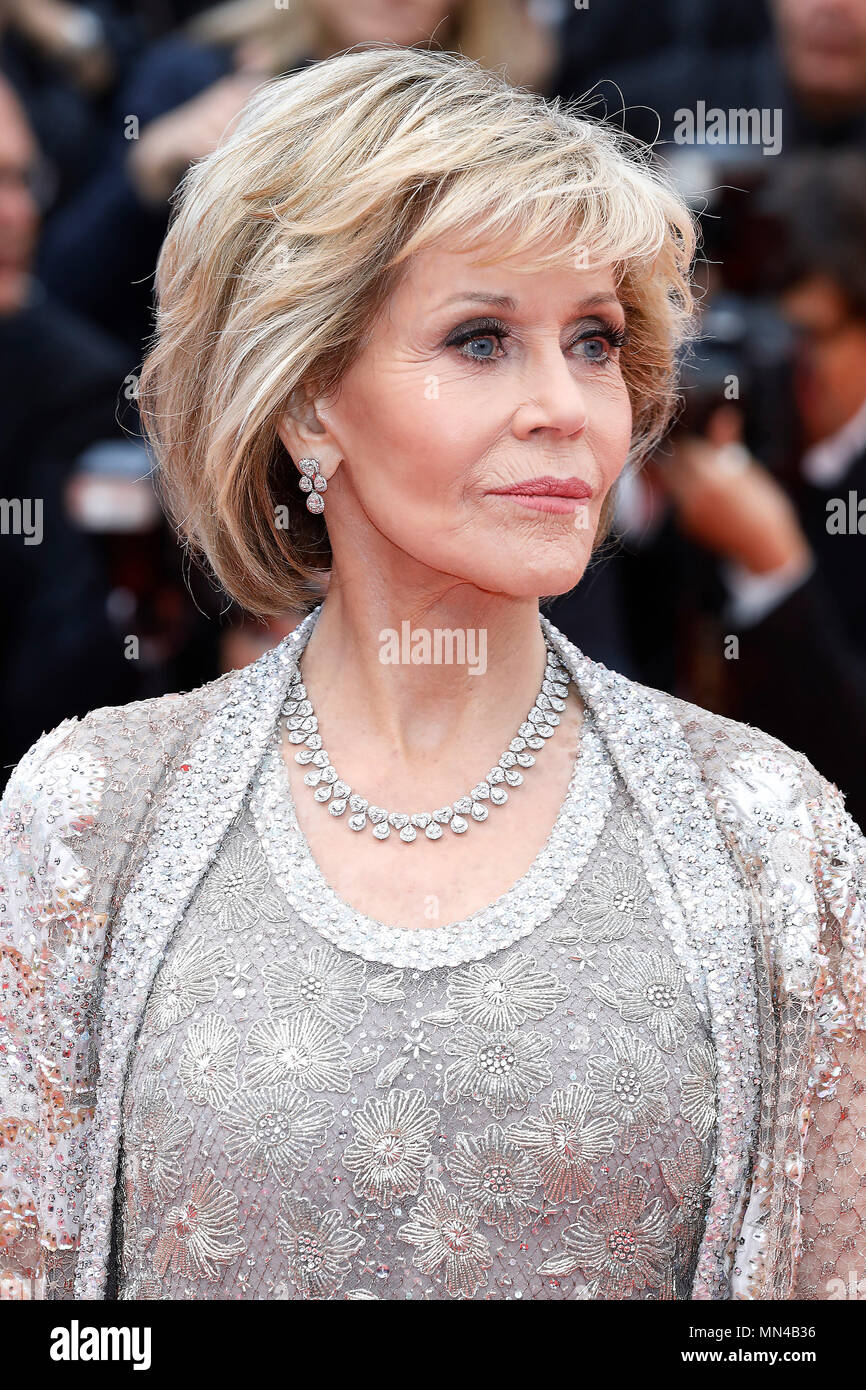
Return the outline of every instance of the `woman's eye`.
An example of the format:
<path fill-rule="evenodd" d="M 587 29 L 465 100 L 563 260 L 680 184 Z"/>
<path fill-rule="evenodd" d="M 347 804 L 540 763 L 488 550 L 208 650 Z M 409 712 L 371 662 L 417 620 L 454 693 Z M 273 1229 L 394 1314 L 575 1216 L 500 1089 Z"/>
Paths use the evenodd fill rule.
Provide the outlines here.
<path fill-rule="evenodd" d="M 479 360 L 494 358 L 496 345 L 501 347 L 501 340 L 495 335 L 489 334 L 477 335 L 467 340 L 463 344 L 459 345 L 464 355 Z M 479 351 L 469 350 L 479 348 Z"/>
<path fill-rule="evenodd" d="M 604 364 L 611 358 L 611 342 L 601 335 L 579 340 L 577 346 L 583 349 L 583 354 L 587 360 Z"/>
<path fill-rule="evenodd" d="M 505 342 L 511 335 L 505 327 L 495 327 L 485 324 L 479 324 L 473 329 L 468 327 L 453 334 L 447 341 L 448 346 L 454 348 L 466 359 L 476 362 L 494 361 L 506 355 Z M 596 325 L 572 344 L 572 350 L 577 349 L 584 360 L 603 367 L 611 361 L 614 351 L 623 346 L 627 339 L 627 332 L 613 325 L 608 329 L 603 329 Z"/>

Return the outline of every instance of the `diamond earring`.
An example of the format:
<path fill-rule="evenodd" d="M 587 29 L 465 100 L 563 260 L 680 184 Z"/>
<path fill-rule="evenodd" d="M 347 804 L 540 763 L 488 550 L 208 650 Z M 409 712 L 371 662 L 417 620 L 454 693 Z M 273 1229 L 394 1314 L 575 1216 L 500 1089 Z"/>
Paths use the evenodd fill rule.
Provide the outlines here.
<path fill-rule="evenodd" d="M 321 514 L 324 509 L 324 500 L 321 494 L 327 490 L 327 480 L 321 475 L 319 462 L 315 458 L 307 457 L 299 460 L 297 465 L 302 475 L 299 480 L 299 484 L 301 491 L 307 494 L 306 504 L 309 511 L 316 514 Z"/>

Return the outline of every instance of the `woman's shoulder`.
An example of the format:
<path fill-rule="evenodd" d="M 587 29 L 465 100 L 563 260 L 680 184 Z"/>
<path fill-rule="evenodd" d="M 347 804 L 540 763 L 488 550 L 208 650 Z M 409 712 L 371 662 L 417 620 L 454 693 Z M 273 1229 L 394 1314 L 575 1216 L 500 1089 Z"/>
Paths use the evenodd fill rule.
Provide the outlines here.
<path fill-rule="evenodd" d="M 34 924 L 46 925 L 71 915 L 95 928 L 97 919 L 90 916 L 98 900 L 102 911 L 158 797 L 171 765 L 232 690 L 239 673 L 233 671 L 192 690 L 97 708 L 83 716 L 65 719 L 34 742 L 14 768 L 0 799 L 0 944 L 23 949 L 33 940 Z"/>
<path fill-rule="evenodd" d="M 624 741 L 626 761 L 634 755 L 660 772 L 665 765 L 676 767 L 678 758 L 665 762 L 663 755 L 665 748 L 675 755 L 685 744 L 689 758 L 713 793 L 751 786 L 756 797 L 764 796 L 770 804 L 790 801 L 798 794 L 807 799 L 833 793 L 841 797 L 841 791 L 823 777 L 806 755 L 768 732 L 639 681 L 588 657 L 549 624 L 556 642 L 603 726 Z"/>
<path fill-rule="evenodd" d="M 843 949 L 842 987 L 859 1027 L 866 1028 L 866 837 L 845 806 L 844 790 L 822 775 L 806 756 L 767 732 L 670 695 L 644 688 L 676 722 L 690 749 L 718 821 L 755 868 L 770 866 L 770 880 L 778 884 L 777 925 L 785 930 L 791 910 L 802 912 L 806 900 L 814 890 L 814 906 L 823 925 L 835 922 Z"/>
<path fill-rule="evenodd" d="M 239 673 L 232 671 L 188 691 L 158 695 L 121 704 L 96 707 L 83 716 L 69 717 L 39 736 L 14 767 L 0 799 L 0 826 L 7 823 L 15 808 L 52 803 L 59 813 L 63 804 L 93 802 L 95 786 L 110 783 L 118 790 L 128 782 L 139 788 L 159 781 L 168 760 L 194 736 L 198 729 L 230 693 Z"/>
<path fill-rule="evenodd" d="M 774 765 L 790 779 L 799 780 L 812 789 L 825 780 L 806 755 L 767 731 L 742 721 L 719 714 L 707 708 L 660 690 L 642 688 L 675 718 L 696 759 L 702 767 L 716 775 L 741 775 L 760 766 Z"/>
<path fill-rule="evenodd" d="M 729 822 L 738 822 L 762 834 L 813 840 L 845 840 L 848 845 L 866 846 L 862 832 L 845 807 L 845 792 L 821 773 L 807 756 L 766 731 L 659 690 L 641 686 L 639 690 L 677 723 L 709 794 L 716 813 Z"/>

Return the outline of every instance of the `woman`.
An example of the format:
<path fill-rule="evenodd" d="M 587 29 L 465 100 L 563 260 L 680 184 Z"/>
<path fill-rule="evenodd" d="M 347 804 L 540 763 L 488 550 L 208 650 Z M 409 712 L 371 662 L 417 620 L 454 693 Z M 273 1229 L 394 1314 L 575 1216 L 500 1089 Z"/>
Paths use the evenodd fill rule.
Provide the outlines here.
<path fill-rule="evenodd" d="M 259 616 L 291 610 L 331 571 L 327 594 L 291 635 L 255 663 L 190 692 L 97 711 L 45 733 L 16 768 L 2 805 L 7 1048 L 3 1049 L 7 1290 L 19 1296 L 119 1298 L 829 1298 L 848 1277 L 861 1209 L 864 845 L 839 793 L 803 757 L 766 735 L 620 677 L 584 656 L 539 614 L 538 599 L 573 587 L 608 527 L 616 479 L 658 440 L 671 414 L 675 352 L 689 328 L 693 224 L 680 199 L 613 130 L 586 122 L 454 55 L 372 47 L 262 87 L 222 146 L 191 170 L 158 267 L 159 331 L 141 386 L 169 510 L 230 595 Z"/>

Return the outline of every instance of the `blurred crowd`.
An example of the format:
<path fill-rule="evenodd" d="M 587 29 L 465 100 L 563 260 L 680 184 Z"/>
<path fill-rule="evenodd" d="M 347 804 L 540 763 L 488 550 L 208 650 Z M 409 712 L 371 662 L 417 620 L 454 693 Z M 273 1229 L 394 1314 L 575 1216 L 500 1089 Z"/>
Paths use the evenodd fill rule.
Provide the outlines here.
<path fill-rule="evenodd" d="M 162 515 L 136 416 L 137 373 L 152 326 L 152 277 L 174 190 L 188 164 L 209 152 L 256 84 L 362 42 L 381 40 L 458 50 L 547 95 L 581 99 L 582 108 L 647 140 L 702 218 L 701 339 L 683 360 L 683 407 L 670 437 L 638 474 L 621 479 L 615 530 L 575 591 L 548 604 L 545 611 L 587 654 L 637 680 L 767 730 L 802 752 L 847 794 L 848 810 L 866 827 L 866 0 L 443 0 L 235 0 L 215 6 L 188 0 L 0 0 L 0 784 L 37 735 L 69 715 L 200 684 L 259 655 L 296 625 L 298 613 L 264 626 L 239 610 L 186 555 Z"/>

